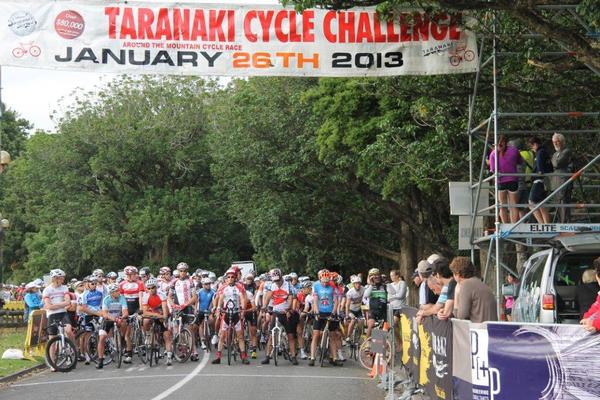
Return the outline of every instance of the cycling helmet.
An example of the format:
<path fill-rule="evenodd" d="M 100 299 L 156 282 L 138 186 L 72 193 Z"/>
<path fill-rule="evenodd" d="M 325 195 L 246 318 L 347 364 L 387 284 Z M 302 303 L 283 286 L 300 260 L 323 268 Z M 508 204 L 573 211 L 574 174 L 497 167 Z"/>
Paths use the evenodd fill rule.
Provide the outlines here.
<path fill-rule="evenodd" d="M 377 268 L 371 268 L 368 272 L 368 276 L 376 275 L 380 275 L 381 274 L 379 269 Z"/>
<path fill-rule="evenodd" d="M 102 269 L 95 269 L 92 274 L 92 275 L 96 276 L 100 275 L 104 275 L 104 273 Z"/>
<path fill-rule="evenodd" d="M 211 284 L 213 282 L 209 279 L 211 278 L 204 277 L 206 278 L 202 278 L 201 283 L 203 285 L 207 284 Z"/>
<path fill-rule="evenodd" d="M 289 275 L 284 275 L 283 277 L 284 281 L 291 281 L 291 276 Z"/>
<path fill-rule="evenodd" d="M 159 273 L 160 274 L 170 273 L 171 271 L 169 267 L 165 266 L 164 266 L 160 268 Z"/>
<path fill-rule="evenodd" d="M 125 280 L 123 277 L 119 276 L 118 278 L 117 276 L 117 284 L 119 284 Z"/>
<path fill-rule="evenodd" d="M 150 275 L 150 268 L 148 267 L 142 267 L 140 270 L 140 274 L 146 275 Z"/>
<path fill-rule="evenodd" d="M 234 277 L 237 276 L 238 271 L 237 270 L 233 268 L 229 268 L 225 273 L 224 275 L 226 276 L 230 274 L 234 275 Z"/>
<path fill-rule="evenodd" d="M 180 274 L 180 271 L 178 270 L 174 270 L 173 273 L 173 277 L 175 278 L 179 278 Z"/>
<path fill-rule="evenodd" d="M 343 276 L 341 274 L 337 274 L 335 278 L 334 279 L 335 283 L 339 285 L 343 283 Z"/>
<path fill-rule="evenodd" d="M 112 293 L 112 292 L 117 291 L 119 290 L 119 286 L 116 284 L 110 284 L 108 287 L 108 291 Z"/>
<path fill-rule="evenodd" d="M 65 277 L 66 275 L 64 271 L 60 269 L 54 269 L 50 271 L 50 276 L 51 278 L 60 277 Z"/>
<path fill-rule="evenodd" d="M 124 272 L 127 276 L 128 275 L 134 274 L 138 272 L 137 268 L 134 266 L 127 266 L 124 268 Z"/>
<path fill-rule="evenodd" d="M 249 272 L 245 274 L 244 279 L 253 279 L 254 281 L 254 274 L 251 272 Z"/>
<path fill-rule="evenodd" d="M 176 269 L 180 271 L 187 271 L 189 268 L 188 264 L 184 262 L 180 262 L 177 266 Z"/>
<path fill-rule="evenodd" d="M 240 271 L 240 270 L 239 266 L 235 265 L 229 268 L 232 269 L 237 273 L 241 272 Z"/>
<path fill-rule="evenodd" d="M 303 282 L 310 281 L 310 278 L 307 276 L 302 276 L 298 278 L 298 281 L 302 283 Z"/>
<path fill-rule="evenodd" d="M 298 274 L 294 272 L 291 272 L 289 275 L 292 280 L 297 279 L 298 279 Z"/>
<path fill-rule="evenodd" d="M 139 272 L 140 277 L 145 277 L 143 276 L 149 275 L 146 270 L 142 269 Z"/>
<path fill-rule="evenodd" d="M 211 282 L 215 282 L 217 278 L 216 274 L 213 272 L 209 272 L 209 275 L 208 276 L 211 281 Z"/>
<path fill-rule="evenodd" d="M 95 276 L 93 275 L 89 277 L 88 280 L 91 283 L 96 283 L 98 282 L 98 278 Z"/>
<path fill-rule="evenodd" d="M 312 287 L 312 282 L 308 281 L 303 281 L 301 284 L 301 288 L 308 288 Z"/>
<path fill-rule="evenodd" d="M 117 276 L 118 276 L 116 272 L 115 272 L 112 271 L 107 274 L 107 278 L 111 278 L 112 279 L 117 278 Z"/>
<path fill-rule="evenodd" d="M 272 281 L 278 281 L 282 276 L 281 270 L 277 268 L 273 268 L 269 273 L 270 277 Z"/>
<path fill-rule="evenodd" d="M 146 288 L 152 288 L 157 286 L 157 284 L 156 279 L 152 278 L 150 278 L 145 284 Z"/>
<path fill-rule="evenodd" d="M 201 276 L 204 278 L 209 277 L 210 274 L 209 271 L 203 270 L 201 270 L 200 275 Z"/>
<path fill-rule="evenodd" d="M 361 280 L 361 278 L 357 275 L 352 275 L 350 279 L 351 281 L 351 283 L 362 283 Z"/>

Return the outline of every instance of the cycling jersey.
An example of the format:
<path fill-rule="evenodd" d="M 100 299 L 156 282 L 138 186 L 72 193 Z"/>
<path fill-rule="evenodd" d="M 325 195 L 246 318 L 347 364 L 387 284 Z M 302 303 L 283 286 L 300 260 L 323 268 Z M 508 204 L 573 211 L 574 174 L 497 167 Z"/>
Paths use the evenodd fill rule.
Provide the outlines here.
<path fill-rule="evenodd" d="M 95 289 L 93 290 L 87 290 L 79 297 L 78 302 L 81 305 L 85 305 L 89 310 L 99 312 L 102 306 L 103 293 Z"/>
<path fill-rule="evenodd" d="M 210 289 L 208 290 L 202 289 L 197 292 L 198 298 L 198 307 L 199 311 L 208 311 L 212 302 L 215 292 L 214 290 Z"/>
<path fill-rule="evenodd" d="M 349 302 L 349 311 L 360 311 L 365 290 L 366 289 L 362 286 L 357 290 L 353 287 L 346 293 L 346 297 Z"/>
<path fill-rule="evenodd" d="M 133 282 L 125 280 L 120 283 L 119 287 L 119 291 L 125 298 L 129 302 L 134 301 L 138 299 L 140 293 L 145 291 L 144 283 L 140 280 Z"/>
<path fill-rule="evenodd" d="M 239 309 L 241 302 L 241 296 L 246 296 L 246 292 L 243 284 L 238 282 L 233 285 L 222 285 L 219 289 L 217 293 L 219 295 L 223 295 L 222 307 L 226 308 L 227 304 L 230 300 L 232 301 L 235 309 Z"/>
<path fill-rule="evenodd" d="M 319 313 L 332 313 L 334 305 L 334 289 L 331 285 L 327 284 L 324 285 L 320 282 L 316 282 L 313 286 L 313 301 L 316 301 Z"/>
<path fill-rule="evenodd" d="M 52 305 L 61 303 L 65 301 L 65 297 L 69 292 L 67 286 L 63 285 L 56 287 L 50 285 L 44 289 L 42 293 L 42 299 L 49 298 Z M 46 310 L 46 315 L 48 316 L 52 315 L 66 312 L 66 307 L 52 310 Z"/>
<path fill-rule="evenodd" d="M 194 285 L 192 279 L 177 279 L 173 285 L 173 291 L 175 304 L 183 305 L 189 303 L 193 295 L 194 290 Z"/>
<path fill-rule="evenodd" d="M 289 295 L 295 295 L 295 291 L 292 286 L 289 282 L 283 282 L 281 286 L 274 282 L 269 282 L 271 283 L 265 286 L 265 293 L 272 292 L 272 295 L 269 304 L 269 306 L 273 307 L 273 311 L 277 313 L 281 313 L 287 311 L 290 307 Z"/>
<path fill-rule="evenodd" d="M 124 296 L 120 295 L 115 299 L 109 295 L 103 299 L 102 304 L 102 310 L 107 311 L 109 315 L 114 318 L 121 316 L 123 314 L 123 310 L 127 309 L 127 304 Z"/>
<path fill-rule="evenodd" d="M 161 293 L 165 296 L 167 296 L 168 295 L 174 281 L 173 279 L 170 280 L 166 280 L 162 278 L 158 278 L 160 279 L 157 279 L 157 291 Z"/>
<path fill-rule="evenodd" d="M 148 306 L 152 312 L 162 313 L 162 301 L 166 301 L 166 297 L 161 294 L 149 294 L 145 292 L 142 295 L 142 306 Z"/>

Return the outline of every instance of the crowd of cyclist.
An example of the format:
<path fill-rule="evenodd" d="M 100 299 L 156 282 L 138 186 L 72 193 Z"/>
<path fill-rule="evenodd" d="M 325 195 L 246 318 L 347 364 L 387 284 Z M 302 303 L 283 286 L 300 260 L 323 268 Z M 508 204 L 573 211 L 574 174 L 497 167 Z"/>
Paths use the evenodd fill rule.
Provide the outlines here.
<path fill-rule="evenodd" d="M 329 363 L 334 366 L 342 366 L 345 360 L 343 346 L 350 339 L 346 336 L 356 325 L 361 332 L 365 327 L 367 338 L 376 322 L 384 320 L 389 297 L 383 277 L 377 268 L 370 269 L 365 286 L 360 275 L 353 275 L 347 285 L 340 274 L 322 269 L 313 283 L 308 276 L 299 276 L 295 273 L 284 275 L 276 268 L 258 276 L 253 272 L 244 273 L 237 267 L 229 268 L 221 278 L 211 271 L 198 270 L 190 274 L 188 263 L 181 262 L 172 270 L 168 267 L 161 267 L 157 277 L 153 276 L 148 268 L 125 267 L 121 274 L 113 272 L 106 274 L 99 268 L 81 281 L 73 280 L 66 286 L 64 270 L 56 269 L 50 271 L 51 283 L 42 291 L 42 306 L 46 311 L 49 337 L 57 336 L 57 325 L 64 326 L 64 333 L 75 342 L 75 331 L 83 331 L 77 341 L 80 361 L 90 364 L 90 360 L 85 350 L 87 341 L 94 330 L 99 328 L 96 368 L 103 369 L 104 342 L 114 329 L 119 329 L 125 341 L 123 363 L 132 363 L 133 352 L 131 320 L 137 318 L 147 336 L 153 323 L 159 324 L 165 349 L 166 365 L 173 363 L 173 335 L 169 327 L 172 316 L 176 313 L 184 316 L 183 321 L 194 336 L 190 360 L 199 361 L 198 350 L 217 346 L 212 363 L 220 365 L 226 333 L 232 324 L 238 340 L 240 360 L 244 364 L 250 364 L 249 358 L 256 359 L 260 343 L 265 349 L 265 356 L 261 364 L 271 363 L 272 348 L 269 333 L 277 321 L 286 330 L 289 347 L 289 362 L 298 365 L 298 358 L 308 361 L 308 366 L 314 366 L 320 335 L 326 324 L 330 334 Z M 310 347 L 302 333 L 306 324 L 313 326 Z M 250 340 L 243 340 L 245 324 Z M 208 324 L 210 343 L 203 332 L 207 332 L 205 324 Z"/>

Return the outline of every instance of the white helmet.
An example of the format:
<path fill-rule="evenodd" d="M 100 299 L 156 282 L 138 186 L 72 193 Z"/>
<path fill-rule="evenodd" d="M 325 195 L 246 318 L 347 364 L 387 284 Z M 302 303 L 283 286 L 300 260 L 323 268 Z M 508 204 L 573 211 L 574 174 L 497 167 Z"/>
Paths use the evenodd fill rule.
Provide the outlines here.
<path fill-rule="evenodd" d="M 66 275 L 64 271 L 60 269 L 54 269 L 50 271 L 50 276 L 51 278 L 60 277 L 65 277 Z"/>
<path fill-rule="evenodd" d="M 156 279 L 152 278 L 150 278 L 145 284 L 146 288 L 154 287 L 158 286 L 157 285 Z"/>
<path fill-rule="evenodd" d="M 107 278 L 109 278 L 113 279 L 118 277 L 117 273 L 113 271 L 112 271 L 107 274 Z"/>
<path fill-rule="evenodd" d="M 180 262 L 177 266 L 176 269 L 180 271 L 187 271 L 189 268 L 188 264 L 184 262 Z"/>
<path fill-rule="evenodd" d="M 117 291 L 119 290 L 119 286 L 115 283 L 114 284 L 110 284 L 108 287 L 108 291 L 111 292 Z"/>
<path fill-rule="evenodd" d="M 217 277 L 215 273 L 213 272 L 209 272 L 208 278 L 214 283 L 217 279 Z"/>
<path fill-rule="evenodd" d="M 292 271 L 289 275 L 289 276 L 292 280 L 297 279 L 298 279 L 298 277 L 297 273 L 293 272 Z"/>
<path fill-rule="evenodd" d="M 206 284 L 210 284 L 213 282 L 209 279 L 211 278 L 206 277 L 201 279 L 201 283 L 202 285 Z"/>
<path fill-rule="evenodd" d="M 96 269 L 94 270 L 92 275 L 96 276 L 100 275 L 104 275 L 104 273 L 102 269 Z"/>
<path fill-rule="evenodd" d="M 173 277 L 178 278 L 180 275 L 180 271 L 177 269 L 173 271 Z"/>
<path fill-rule="evenodd" d="M 310 278 L 307 276 L 302 276 L 298 278 L 299 282 L 301 282 L 301 283 L 306 281 L 310 281 Z"/>
<path fill-rule="evenodd" d="M 357 275 L 352 275 L 350 279 L 351 283 L 362 283 L 361 278 Z"/>

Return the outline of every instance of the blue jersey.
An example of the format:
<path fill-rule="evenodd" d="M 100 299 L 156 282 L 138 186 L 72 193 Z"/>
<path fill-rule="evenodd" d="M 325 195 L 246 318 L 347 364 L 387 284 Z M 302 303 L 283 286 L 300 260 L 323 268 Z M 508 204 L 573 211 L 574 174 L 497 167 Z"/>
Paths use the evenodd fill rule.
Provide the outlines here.
<path fill-rule="evenodd" d="M 334 288 L 328 284 L 324 285 L 320 282 L 316 282 L 313 286 L 313 295 L 317 303 L 317 308 L 320 313 L 332 313 L 334 305 Z"/>
<path fill-rule="evenodd" d="M 102 309 L 108 312 L 111 317 L 117 317 L 121 315 L 123 310 L 127 310 L 127 303 L 124 296 L 120 295 L 116 300 L 111 295 L 104 297 L 102 304 Z"/>
<path fill-rule="evenodd" d="M 90 310 L 97 311 L 101 310 L 103 296 L 103 292 L 96 290 L 86 290 L 81 296 L 80 303 L 87 306 Z"/>
<path fill-rule="evenodd" d="M 199 290 L 198 293 L 198 299 L 199 311 L 207 311 L 209 308 L 215 293 L 215 292 L 212 288 L 208 291 L 203 288 L 203 289 Z"/>

